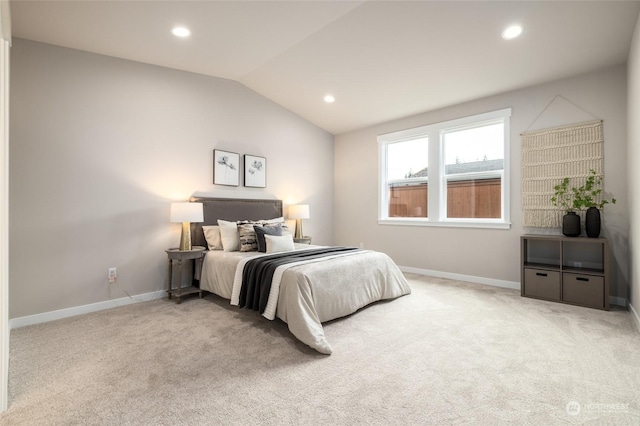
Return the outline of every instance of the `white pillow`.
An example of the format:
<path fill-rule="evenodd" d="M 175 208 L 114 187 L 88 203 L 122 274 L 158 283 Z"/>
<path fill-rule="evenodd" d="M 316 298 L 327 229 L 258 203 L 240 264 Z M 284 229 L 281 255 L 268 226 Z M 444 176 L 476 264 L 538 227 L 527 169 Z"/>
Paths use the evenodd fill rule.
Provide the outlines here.
<path fill-rule="evenodd" d="M 270 235 L 265 235 L 266 253 L 275 253 L 295 250 L 293 239 L 291 235 L 276 236 Z"/>
<path fill-rule="evenodd" d="M 296 226 L 296 219 L 287 219 L 285 223 L 286 224 L 286 228 L 288 233 L 291 234 L 291 230 L 294 230 L 295 232 Z M 285 232 L 283 232 L 283 235 L 285 235 Z"/>
<path fill-rule="evenodd" d="M 220 230 L 220 226 L 202 226 L 205 238 L 207 242 L 208 248 L 210 250 L 222 250 L 223 248 Z"/>
<path fill-rule="evenodd" d="M 225 221 L 223 220 L 218 220 L 223 250 L 226 252 L 235 251 L 239 251 L 239 235 L 236 222 Z"/>
<path fill-rule="evenodd" d="M 284 217 L 279 217 L 277 218 L 265 220 L 261 220 L 259 221 L 265 224 L 270 224 L 285 223 L 285 221 Z"/>

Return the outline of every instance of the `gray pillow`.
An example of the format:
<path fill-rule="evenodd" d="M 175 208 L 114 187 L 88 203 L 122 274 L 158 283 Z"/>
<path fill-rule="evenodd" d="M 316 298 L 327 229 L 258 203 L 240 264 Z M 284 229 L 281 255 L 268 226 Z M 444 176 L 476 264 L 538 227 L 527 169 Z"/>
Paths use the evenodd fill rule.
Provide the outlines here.
<path fill-rule="evenodd" d="M 254 225 L 254 229 L 256 234 L 257 246 L 259 252 L 266 253 L 266 244 L 265 235 L 282 236 L 282 226 L 279 222 L 278 224 L 269 224 L 262 226 Z"/>

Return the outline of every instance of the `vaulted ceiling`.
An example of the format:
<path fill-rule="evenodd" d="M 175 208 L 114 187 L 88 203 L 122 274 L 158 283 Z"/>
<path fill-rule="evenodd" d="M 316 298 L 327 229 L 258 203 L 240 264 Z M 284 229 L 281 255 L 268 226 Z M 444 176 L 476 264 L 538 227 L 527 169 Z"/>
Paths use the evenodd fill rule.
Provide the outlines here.
<path fill-rule="evenodd" d="M 153 1 L 100 0 L 48 1 L 12 0 L 11 7 L 13 36 L 237 81 L 333 134 L 343 133 L 393 119 L 586 72 L 625 62 L 640 9 L 639 1 L 224 1 Z M 502 31 L 512 23 L 520 23 L 525 29 L 521 37 L 508 41 L 501 37 Z M 192 31 L 188 38 L 176 38 L 170 30 L 177 25 L 187 26 Z M 322 101 L 325 94 L 332 94 L 337 99 L 331 105 Z"/>

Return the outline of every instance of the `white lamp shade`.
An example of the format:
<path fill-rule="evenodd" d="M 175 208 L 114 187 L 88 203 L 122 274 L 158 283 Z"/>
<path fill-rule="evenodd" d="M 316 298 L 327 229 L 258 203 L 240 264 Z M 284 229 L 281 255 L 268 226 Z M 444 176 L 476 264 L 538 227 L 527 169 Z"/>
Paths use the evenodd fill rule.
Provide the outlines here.
<path fill-rule="evenodd" d="M 293 205 L 289 206 L 289 212 L 288 217 L 291 219 L 306 219 L 310 218 L 309 205 L 297 204 L 299 205 Z"/>
<path fill-rule="evenodd" d="M 181 202 L 179 203 L 172 203 L 171 206 L 170 218 L 170 222 L 203 222 L 203 207 L 202 203 Z"/>

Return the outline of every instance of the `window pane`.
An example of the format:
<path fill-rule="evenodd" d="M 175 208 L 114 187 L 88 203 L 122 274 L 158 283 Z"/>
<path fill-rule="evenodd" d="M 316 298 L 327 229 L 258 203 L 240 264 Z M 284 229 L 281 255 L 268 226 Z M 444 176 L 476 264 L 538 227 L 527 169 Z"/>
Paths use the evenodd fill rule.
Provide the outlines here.
<path fill-rule="evenodd" d="M 502 218 L 502 174 L 504 167 L 504 123 L 494 123 L 489 125 L 443 133 L 443 143 L 445 158 L 445 171 L 447 206 L 447 218 Z"/>
<path fill-rule="evenodd" d="M 447 181 L 447 218 L 501 218 L 501 178 L 494 178 L 492 179 L 468 179 L 457 181 Z"/>
<path fill-rule="evenodd" d="M 414 185 L 391 186 L 389 200 L 389 217 L 427 217 L 428 199 L 428 185 L 426 184 Z"/>
<path fill-rule="evenodd" d="M 406 141 L 391 143 L 387 145 L 387 181 L 389 192 L 389 206 L 388 213 L 389 217 L 427 217 L 428 186 L 426 182 L 427 176 L 428 154 L 428 138 L 420 138 Z"/>
<path fill-rule="evenodd" d="M 392 143 L 387 145 L 387 181 L 410 178 L 426 177 L 428 161 L 428 138 L 420 138 L 407 141 Z"/>

